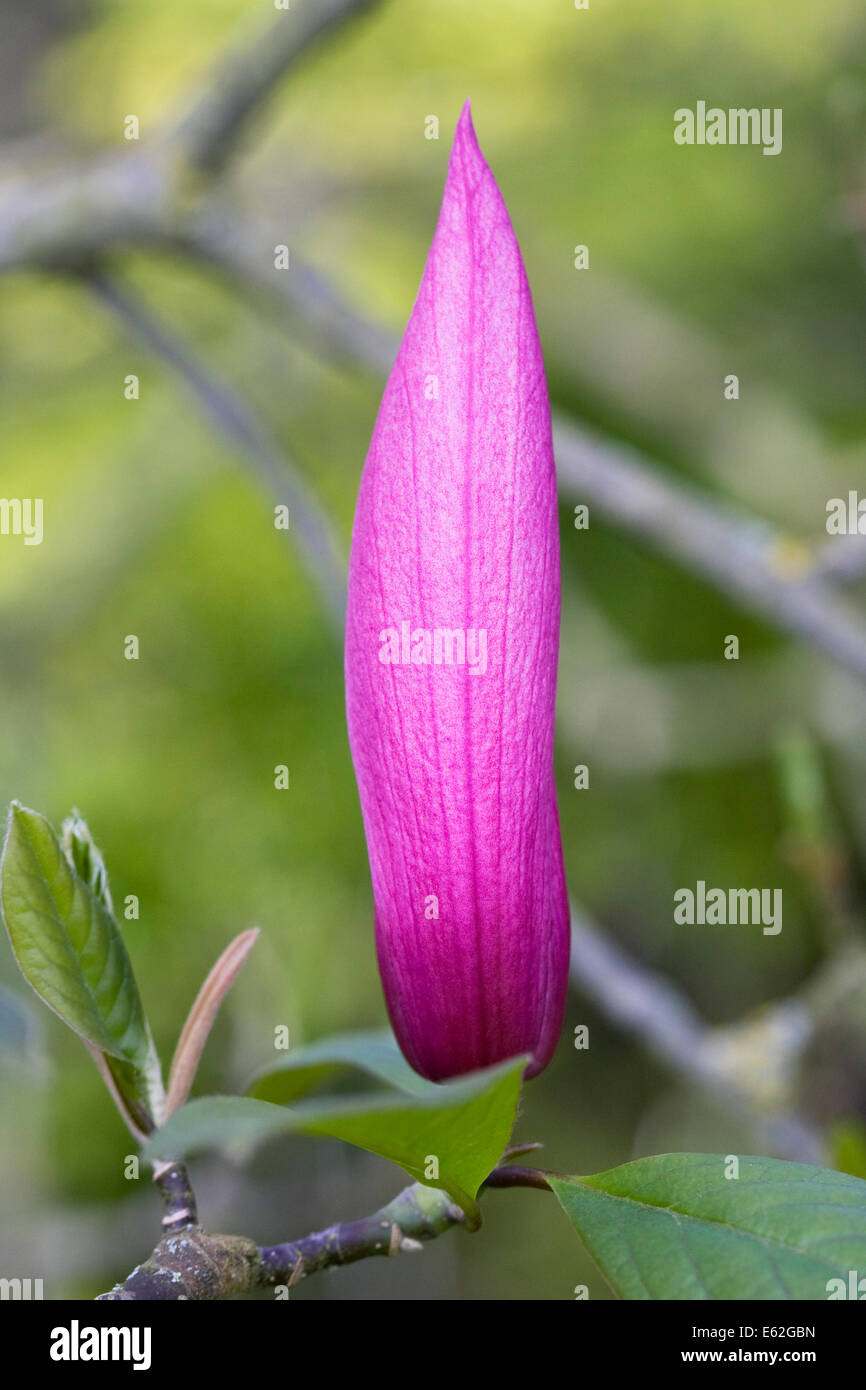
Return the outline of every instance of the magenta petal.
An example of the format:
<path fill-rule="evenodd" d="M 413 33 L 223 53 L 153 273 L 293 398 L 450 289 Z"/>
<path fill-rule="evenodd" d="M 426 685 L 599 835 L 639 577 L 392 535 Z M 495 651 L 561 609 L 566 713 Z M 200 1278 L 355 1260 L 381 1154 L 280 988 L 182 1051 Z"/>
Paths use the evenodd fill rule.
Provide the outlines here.
<path fill-rule="evenodd" d="M 368 845 L 376 909 L 377 951 L 389 1013 L 399 1043 L 412 1067 L 433 1080 L 448 1078 L 526 1051 L 533 1056 L 530 1074 L 547 1065 L 561 1029 L 567 975 L 568 916 L 553 772 L 553 732 L 560 601 L 559 545 L 550 416 L 543 362 L 525 270 L 503 199 L 478 147 L 467 102 L 457 126 L 440 216 L 414 310 L 386 387 L 361 482 L 352 540 L 346 649 L 348 727 Z"/>

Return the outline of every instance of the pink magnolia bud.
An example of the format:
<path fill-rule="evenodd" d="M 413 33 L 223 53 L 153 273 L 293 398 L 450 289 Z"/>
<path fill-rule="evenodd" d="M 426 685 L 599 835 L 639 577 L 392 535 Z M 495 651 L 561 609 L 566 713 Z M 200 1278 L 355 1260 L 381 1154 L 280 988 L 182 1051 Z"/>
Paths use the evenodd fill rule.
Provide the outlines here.
<path fill-rule="evenodd" d="M 403 1052 L 415 1070 L 436 1081 L 524 1053 L 531 1054 L 530 1076 L 548 1064 L 561 1029 L 567 977 L 568 915 L 553 770 L 554 711 L 560 603 L 559 543 L 549 405 L 542 357 L 525 270 L 503 199 L 478 147 L 467 102 L 457 126 L 440 216 L 414 309 L 385 390 L 360 486 L 351 551 L 346 649 L 348 727 L 367 839 L 375 901 L 378 958 L 391 1022 Z"/>

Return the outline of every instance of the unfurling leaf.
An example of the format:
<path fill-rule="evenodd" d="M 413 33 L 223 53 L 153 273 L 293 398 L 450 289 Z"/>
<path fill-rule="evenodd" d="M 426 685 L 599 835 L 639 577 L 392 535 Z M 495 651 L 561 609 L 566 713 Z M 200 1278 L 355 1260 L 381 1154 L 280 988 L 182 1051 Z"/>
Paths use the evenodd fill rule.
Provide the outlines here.
<path fill-rule="evenodd" d="M 77 810 L 73 809 L 61 826 L 61 846 L 70 865 L 112 916 L 114 912 L 110 891 L 107 871 L 102 854 L 94 842 L 88 826 Z"/>
<path fill-rule="evenodd" d="M 105 868 L 83 821 L 77 815 L 65 823 L 63 848 L 47 819 L 13 801 L 0 868 L 0 905 L 15 957 L 26 979 L 43 1001 L 85 1041 L 103 1072 L 112 1078 L 110 1088 L 127 1123 L 137 1136 L 150 1132 L 162 1119 L 163 1095 L 159 1064 L 124 942 L 111 911 Z"/>

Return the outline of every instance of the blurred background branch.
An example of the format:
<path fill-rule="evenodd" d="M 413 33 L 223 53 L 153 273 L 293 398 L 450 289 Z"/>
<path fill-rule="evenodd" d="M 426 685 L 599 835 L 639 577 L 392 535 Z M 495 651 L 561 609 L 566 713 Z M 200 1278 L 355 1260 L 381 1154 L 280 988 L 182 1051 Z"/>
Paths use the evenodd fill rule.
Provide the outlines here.
<path fill-rule="evenodd" d="M 261 481 L 274 506 L 289 506 L 291 528 L 279 528 L 289 543 L 296 534 L 309 572 L 316 584 L 337 634 L 342 634 L 345 603 L 345 580 L 331 526 L 284 454 L 276 447 L 259 420 L 237 392 L 200 361 L 178 336 L 167 329 L 117 278 L 96 270 L 81 275 L 91 292 L 187 386 L 200 409 L 216 431 L 234 442 L 241 456 Z"/>
<path fill-rule="evenodd" d="M 672 1072 L 696 1088 L 708 1090 L 717 1102 L 746 1119 L 764 1145 L 780 1157 L 820 1165 L 828 1163 L 827 1146 L 818 1129 L 791 1110 L 798 1068 L 805 1049 L 819 1027 L 832 1018 L 841 1001 L 866 986 L 866 949 L 855 944 L 823 968 L 802 993 L 758 1009 L 755 1014 L 721 1027 L 710 1027 L 671 980 L 639 964 L 576 908 L 572 907 L 571 979 L 573 987 L 618 1028 L 625 1031 Z"/>
<path fill-rule="evenodd" d="M 189 111 L 176 125 L 171 137 L 183 151 L 190 165 L 211 176 L 223 171 L 247 131 L 251 121 L 286 74 L 317 44 L 355 17 L 373 8 L 380 0 L 318 0 L 314 3 L 294 4 L 267 26 L 250 44 L 231 51 L 216 67 Z"/>

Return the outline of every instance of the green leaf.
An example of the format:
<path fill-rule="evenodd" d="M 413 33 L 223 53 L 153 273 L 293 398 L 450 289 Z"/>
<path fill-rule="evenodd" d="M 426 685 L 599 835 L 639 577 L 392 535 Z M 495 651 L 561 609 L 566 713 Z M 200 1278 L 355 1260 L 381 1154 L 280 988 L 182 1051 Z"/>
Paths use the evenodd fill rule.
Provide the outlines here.
<path fill-rule="evenodd" d="M 103 896 L 98 896 L 73 867 L 88 838 L 77 826 L 75 838 L 79 851 L 68 859 L 47 819 L 13 801 L 0 868 L 0 906 L 15 956 L 25 978 L 47 1005 L 105 1059 L 109 1071 L 137 1126 L 149 1131 L 158 1117 L 161 1089 L 158 1063 L 129 959 L 121 934 Z M 101 862 L 94 868 L 95 882 L 102 881 L 107 892 Z"/>
<path fill-rule="evenodd" d="M 278 1104 L 287 1104 L 344 1072 L 353 1070 L 409 1093 L 421 1094 L 431 1089 L 432 1084 L 421 1077 L 406 1062 L 390 1030 L 381 1029 L 359 1032 L 343 1033 L 291 1051 L 276 1065 L 263 1070 L 254 1077 L 246 1091 L 256 1098 Z"/>
<path fill-rule="evenodd" d="M 668 1154 L 638 1160 L 590 1177 L 548 1177 L 551 1186 L 590 1254 L 620 1297 L 635 1300 L 823 1300 L 831 1296 L 831 1280 L 842 1280 L 846 1290 L 851 1269 L 866 1273 L 866 1183 L 848 1175 L 811 1166 L 761 1157 L 739 1157 L 739 1177 L 725 1178 L 731 1161 L 722 1155 Z"/>
<path fill-rule="evenodd" d="M 444 1189 L 463 1208 L 473 1226 L 479 1219 L 475 1197 L 484 1179 L 498 1162 L 508 1142 L 515 1118 L 521 1078 L 527 1059 L 518 1058 L 445 1085 L 426 1083 L 422 1094 L 390 1093 L 335 1098 L 300 1104 L 291 1110 L 262 1100 L 240 1097 L 210 1097 L 193 1100 L 176 1112 L 152 1140 L 148 1149 L 156 1158 L 175 1158 L 214 1147 L 257 1143 L 285 1133 L 331 1136 L 392 1160 L 419 1182 Z M 430 1176 L 430 1158 L 438 1160 L 438 1177 Z"/>

